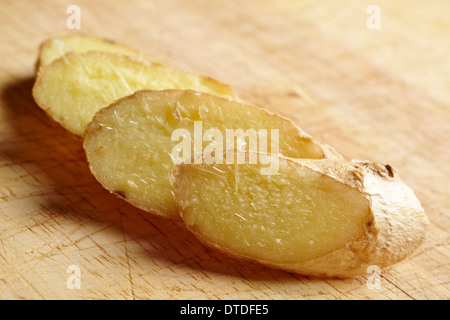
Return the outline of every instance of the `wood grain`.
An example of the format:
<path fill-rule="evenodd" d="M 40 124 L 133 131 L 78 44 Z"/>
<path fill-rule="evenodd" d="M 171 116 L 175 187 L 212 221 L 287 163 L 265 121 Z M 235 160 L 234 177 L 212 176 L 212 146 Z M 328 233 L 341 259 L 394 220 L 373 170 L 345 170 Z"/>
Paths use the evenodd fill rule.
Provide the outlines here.
<path fill-rule="evenodd" d="M 68 30 L 66 9 L 73 1 L 41 1 L 19 0 L 0 2 L 0 50 L 3 60 L 0 75 L 0 299 L 13 299 L 449 299 L 450 151 L 448 140 L 450 136 L 450 26 L 448 1 L 375 1 L 381 10 L 381 30 L 369 30 L 366 25 L 368 1 L 199 1 L 127 1 L 76 1 L 81 10 L 81 30 Z M 39 43 L 48 37 L 81 31 L 107 37 L 138 48 L 168 64 L 212 77 L 230 84 L 242 99 L 278 112 L 292 119 L 309 133 L 334 146 L 346 157 L 390 163 L 420 199 L 431 221 L 430 233 L 425 244 L 406 260 L 381 272 L 381 289 L 369 289 L 366 285 L 369 275 L 345 279 L 319 279 L 286 273 L 230 259 L 203 246 L 179 223 L 151 216 L 134 208 L 106 192 L 89 173 L 81 143 L 51 120 L 35 104 L 30 94 L 34 79 L 33 68 Z M 82 288 L 69 290 L 67 284 L 69 264 L 80 266 Z"/>

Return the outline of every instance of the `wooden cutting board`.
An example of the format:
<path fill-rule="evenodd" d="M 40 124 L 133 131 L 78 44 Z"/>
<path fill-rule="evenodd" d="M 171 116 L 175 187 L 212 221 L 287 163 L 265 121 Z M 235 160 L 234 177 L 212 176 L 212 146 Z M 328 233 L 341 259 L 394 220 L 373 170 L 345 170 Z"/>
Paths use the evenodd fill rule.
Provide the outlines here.
<path fill-rule="evenodd" d="M 0 297 L 6 299 L 449 299 L 450 160 L 450 19 L 450 2 L 444 0 L 426 1 L 378 1 L 380 29 L 370 29 L 376 22 L 369 8 L 373 1 L 191 1 L 76 1 L 81 11 L 80 30 L 69 30 L 67 9 L 74 1 L 43 1 L 19 0 L 0 2 L 0 51 L 3 61 L 0 71 Z M 381 272 L 380 288 L 371 288 L 373 274 L 344 279 L 319 279 L 282 272 L 228 258 L 203 246 L 179 223 L 152 216 L 136 209 L 102 189 L 89 172 L 81 143 L 46 116 L 35 104 L 30 93 L 34 78 L 34 64 L 39 43 L 49 37 L 77 32 L 90 33 L 111 38 L 137 48 L 170 65 L 206 75 L 230 84 L 242 100 L 270 109 L 290 118 L 309 133 L 332 145 L 346 157 L 390 163 L 418 196 L 431 221 L 430 233 L 424 245 L 406 260 Z M 78 271 L 81 281 L 73 281 Z"/>

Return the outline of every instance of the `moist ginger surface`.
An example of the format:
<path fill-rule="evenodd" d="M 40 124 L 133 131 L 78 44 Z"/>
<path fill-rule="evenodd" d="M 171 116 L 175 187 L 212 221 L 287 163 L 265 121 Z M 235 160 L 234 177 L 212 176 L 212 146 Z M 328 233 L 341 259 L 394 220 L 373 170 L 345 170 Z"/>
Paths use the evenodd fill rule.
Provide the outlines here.
<path fill-rule="evenodd" d="M 137 60 L 116 53 L 91 51 L 83 53 L 70 52 L 40 70 L 33 88 L 33 95 L 38 105 L 64 127 L 78 136 L 83 136 L 86 127 L 92 119 L 97 111 L 118 99 L 131 94 L 141 89 L 190 89 L 230 98 L 234 96 L 229 86 L 208 78 L 158 64 Z"/>
<path fill-rule="evenodd" d="M 203 134 L 212 128 L 224 132 L 228 129 L 241 129 L 245 130 L 250 128 L 279 129 L 279 152 L 293 157 L 324 158 L 324 153 L 320 145 L 308 136 L 303 135 L 298 127 L 285 119 L 267 112 L 263 109 L 249 106 L 215 96 L 192 91 L 178 90 L 167 90 L 159 91 L 143 90 L 120 100 L 99 112 L 89 126 L 85 136 L 84 145 L 91 170 L 96 177 L 105 188 L 123 197 L 128 201 L 145 210 L 165 216 L 179 217 L 177 206 L 173 197 L 172 172 L 175 163 L 173 150 L 179 142 L 180 136 L 174 141 L 172 136 L 175 130 L 184 129 L 191 147 L 192 156 L 195 152 L 194 139 L 194 124 L 201 122 Z M 201 144 L 204 149 L 213 142 L 205 136 Z"/>
<path fill-rule="evenodd" d="M 369 202 L 359 191 L 322 174 L 305 167 L 293 166 L 289 162 L 281 161 L 278 173 L 273 175 L 260 175 L 261 166 L 254 164 L 233 165 L 221 164 L 179 165 L 175 174 L 176 184 L 176 196 L 180 206 L 183 219 L 189 228 L 208 243 L 237 255 L 270 263 L 295 263 L 312 259 L 326 254 L 364 236 L 366 223 L 370 217 Z"/>

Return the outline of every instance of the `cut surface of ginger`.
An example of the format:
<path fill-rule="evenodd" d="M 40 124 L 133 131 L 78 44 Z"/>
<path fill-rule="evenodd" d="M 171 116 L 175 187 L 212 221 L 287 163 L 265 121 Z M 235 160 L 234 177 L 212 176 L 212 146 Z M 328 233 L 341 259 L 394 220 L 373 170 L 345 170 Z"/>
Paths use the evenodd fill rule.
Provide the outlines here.
<path fill-rule="evenodd" d="M 42 43 L 40 47 L 38 60 L 36 66 L 37 71 L 39 67 L 47 65 L 71 51 L 80 53 L 90 51 L 101 51 L 118 53 L 149 61 L 154 61 L 149 56 L 139 51 L 125 45 L 103 38 L 90 35 L 80 34 L 70 35 L 60 37 L 52 38 Z"/>
<path fill-rule="evenodd" d="M 172 68 L 159 64 L 136 60 L 130 57 L 110 52 L 102 52 L 90 51 L 83 53 L 70 52 L 39 70 L 33 89 L 33 96 L 38 105 L 65 128 L 76 135 L 83 136 L 85 129 L 97 111 L 107 106 L 117 99 L 121 98 L 141 89 L 190 89 L 230 98 L 234 96 L 229 86 L 206 77 Z"/>
<path fill-rule="evenodd" d="M 186 156 L 185 160 L 195 153 L 207 150 L 213 146 L 219 148 L 219 142 L 212 139 L 207 132 L 216 132 L 216 139 L 221 132 L 225 140 L 225 130 L 236 129 L 268 129 L 269 136 L 259 138 L 269 140 L 267 152 L 271 151 L 271 129 L 279 129 L 279 153 L 293 157 L 312 158 L 341 157 L 327 146 L 321 145 L 288 120 L 262 109 L 212 95 L 186 90 L 143 90 L 121 99 L 97 113 L 86 131 L 84 146 L 91 171 L 97 179 L 106 189 L 117 194 L 136 206 L 150 212 L 167 217 L 179 217 L 178 209 L 173 196 L 173 186 L 171 176 L 174 164 L 183 161 L 178 155 Z M 180 144 L 187 145 L 189 149 L 178 150 Z M 221 148 L 211 152 L 222 151 L 226 144 L 223 140 Z M 242 144 L 251 149 L 254 144 Z M 234 140 L 238 145 L 237 135 Z M 200 126 L 201 134 L 197 133 Z"/>
<path fill-rule="evenodd" d="M 174 172 L 175 195 L 180 207 L 182 217 L 188 227 L 205 242 L 235 255 L 272 264 L 293 264 L 317 258 L 364 237 L 366 232 L 366 226 L 371 218 L 369 202 L 359 191 L 330 177 L 305 166 L 300 166 L 291 161 L 280 159 L 278 173 L 271 175 L 260 175 L 261 166 L 257 164 L 178 164 Z"/>
<path fill-rule="evenodd" d="M 259 155 L 278 162 L 278 170 L 271 175 L 261 175 L 261 168 L 269 161 L 264 160 L 257 163 L 247 162 L 243 164 L 195 164 L 179 163 L 173 169 L 174 195 L 180 210 L 180 214 L 186 225 L 198 238 L 211 246 L 236 257 L 259 262 L 271 267 L 307 275 L 334 277 L 344 277 L 367 274 L 368 267 L 375 265 L 380 268 L 390 266 L 404 259 L 423 243 L 429 224 L 428 218 L 413 191 L 401 181 L 391 166 L 355 160 L 351 161 L 326 159 L 295 159 L 272 155 Z M 249 159 L 252 152 L 248 152 L 244 154 Z"/>

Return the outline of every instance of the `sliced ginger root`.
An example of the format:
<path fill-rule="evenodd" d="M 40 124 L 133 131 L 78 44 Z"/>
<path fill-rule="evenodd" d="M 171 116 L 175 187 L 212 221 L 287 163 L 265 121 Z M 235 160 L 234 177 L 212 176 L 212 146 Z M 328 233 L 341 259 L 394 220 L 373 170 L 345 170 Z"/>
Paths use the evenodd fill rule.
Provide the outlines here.
<path fill-rule="evenodd" d="M 70 52 L 55 60 L 47 66 L 40 68 L 32 92 L 37 104 L 65 128 L 76 135 L 83 136 L 85 129 L 98 110 L 109 105 L 114 101 L 141 89 L 190 89 L 225 97 L 232 98 L 233 94 L 229 86 L 206 77 L 176 69 L 170 68 L 164 65 L 137 60 L 117 53 L 89 51 L 82 53 Z"/>
<path fill-rule="evenodd" d="M 195 126 L 201 122 L 200 149 L 206 150 L 219 141 L 208 140 L 207 133 L 209 129 L 217 130 L 225 135 L 226 129 L 256 129 L 279 129 L 279 152 L 288 156 L 306 158 L 342 158 L 339 154 L 330 147 L 320 144 L 296 126 L 291 121 L 262 109 L 212 95 L 186 90 L 163 90 L 159 91 L 143 90 L 121 99 L 98 112 L 86 130 L 84 146 L 91 171 L 100 183 L 108 190 L 115 193 L 136 206 L 145 210 L 162 216 L 178 218 L 179 214 L 173 195 L 171 175 L 174 164 L 182 160 L 175 157 L 182 153 L 176 148 L 180 143 L 187 142 L 192 155 L 195 151 Z M 271 141 L 269 141 L 267 152 L 271 152 Z M 227 144 L 223 143 L 223 147 L 215 151 L 223 151 Z M 253 146 L 249 143 L 248 148 Z"/>
<path fill-rule="evenodd" d="M 401 182 L 390 166 L 360 162 L 345 162 L 334 149 L 315 140 L 285 118 L 262 109 L 230 100 L 234 95 L 229 86 L 206 77 L 154 63 L 152 58 L 130 47 L 92 36 L 76 35 L 50 39 L 41 46 L 36 66 L 37 74 L 33 95 L 38 105 L 70 132 L 84 138 L 84 146 L 92 173 L 105 188 L 143 210 L 166 217 L 183 219 L 190 230 L 206 243 L 233 256 L 256 261 L 272 267 L 308 275 L 344 277 L 367 272 L 367 267 L 373 265 L 383 268 L 404 259 L 423 242 L 428 221 L 419 202 L 411 190 Z M 227 156 L 231 150 L 225 151 L 203 135 L 206 130 L 217 130 L 223 134 L 228 130 L 279 130 L 279 146 L 274 155 L 255 153 L 254 145 L 244 139 L 242 143 L 246 152 L 233 150 L 232 160 L 242 155 L 247 160 L 254 156 L 267 164 L 248 164 L 229 163 Z M 174 158 L 174 131 L 181 129 L 195 140 L 195 123 L 201 123 L 203 141 L 192 148 L 193 153 L 213 149 L 212 158 L 222 155 L 222 162 L 205 161 L 206 153 L 198 154 L 185 163 Z M 275 160 L 276 172 L 262 174 Z"/>
<path fill-rule="evenodd" d="M 154 61 L 154 59 L 142 52 L 130 47 L 111 40 L 91 35 L 79 34 L 69 35 L 59 37 L 54 37 L 45 41 L 40 45 L 38 57 L 36 64 L 36 71 L 38 71 L 41 66 L 45 66 L 69 52 L 76 52 L 80 53 L 90 51 L 94 51 L 111 52 L 121 54 L 148 61 Z"/>
<path fill-rule="evenodd" d="M 378 164 L 332 160 L 293 159 L 271 156 L 272 161 L 278 161 L 279 169 L 274 175 L 262 175 L 261 170 L 264 166 L 260 164 L 176 164 L 173 175 L 175 195 L 183 219 L 189 229 L 207 244 L 233 256 L 259 262 L 269 266 L 306 275 L 344 277 L 367 273 L 368 266 L 373 265 L 383 268 L 402 260 L 423 242 L 428 221 L 419 202 L 411 190 L 393 175 L 391 167 Z"/>

